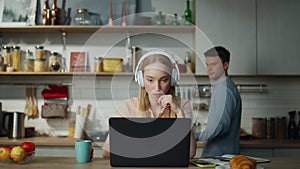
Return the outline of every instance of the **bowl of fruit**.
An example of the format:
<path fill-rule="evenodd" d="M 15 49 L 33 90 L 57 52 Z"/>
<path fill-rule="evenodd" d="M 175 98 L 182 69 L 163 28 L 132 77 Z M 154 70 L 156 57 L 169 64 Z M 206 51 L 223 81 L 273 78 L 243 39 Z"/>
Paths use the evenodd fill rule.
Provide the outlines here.
<path fill-rule="evenodd" d="M 34 156 L 35 154 L 35 144 L 31 142 L 24 142 L 19 145 L 9 146 L 2 145 L 4 146 L 0 146 L 0 163 L 11 163 L 24 164 L 28 164 Z"/>

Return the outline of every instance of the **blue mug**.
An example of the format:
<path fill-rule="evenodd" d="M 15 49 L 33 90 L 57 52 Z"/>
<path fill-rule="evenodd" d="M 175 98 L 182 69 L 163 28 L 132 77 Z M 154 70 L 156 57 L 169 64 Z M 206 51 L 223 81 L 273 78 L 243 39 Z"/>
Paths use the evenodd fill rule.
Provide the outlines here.
<path fill-rule="evenodd" d="M 76 160 L 78 163 L 85 163 L 89 162 L 91 158 L 89 157 L 91 157 L 92 147 L 92 141 L 90 140 L 76 140 L 75 144 L 75 148 Z"/>

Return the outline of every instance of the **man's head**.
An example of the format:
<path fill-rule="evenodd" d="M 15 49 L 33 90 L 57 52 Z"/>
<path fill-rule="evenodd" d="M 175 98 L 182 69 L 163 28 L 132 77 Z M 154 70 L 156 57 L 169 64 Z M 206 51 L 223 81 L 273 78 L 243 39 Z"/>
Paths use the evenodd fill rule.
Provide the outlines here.
<path fill-rule="evenodd" d="M 230 53 L 228 50 L 221 46 L 217 46 L 207 50 L 204 54 L 204 55 L 206 59 L 206 67 L 209 77 L 214 80 L 217 80 L 224 76 L 228 75 L 227 71 L 229 67 L 230 57 Z"/>

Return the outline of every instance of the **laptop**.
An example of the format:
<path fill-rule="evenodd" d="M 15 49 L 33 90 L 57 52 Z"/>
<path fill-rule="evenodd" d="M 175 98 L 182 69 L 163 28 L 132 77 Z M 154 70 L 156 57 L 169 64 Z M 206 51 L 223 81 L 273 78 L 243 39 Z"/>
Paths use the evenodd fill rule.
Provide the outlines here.
<path fill-rule="evenodd" d="M 188 167 L 189 165 L 190 139 L 191 119 L 187 118 L 110 118 L 109 121 L 110 147 L 110 165 L 113 167 Z"/>

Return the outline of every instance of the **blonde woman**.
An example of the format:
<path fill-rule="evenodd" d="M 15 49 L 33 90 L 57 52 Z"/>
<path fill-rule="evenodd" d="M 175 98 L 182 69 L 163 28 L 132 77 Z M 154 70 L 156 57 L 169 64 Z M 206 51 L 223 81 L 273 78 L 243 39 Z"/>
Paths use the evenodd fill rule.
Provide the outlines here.
<path fill-rule="evenodd" d="M 167 52 L 158 50 L 149 52 L 142 56 L 137 66 L 135 74 L 135 79 L 139 85 L 139 93 L 138 97 L 134 97 L 129 99 L 125 101 L 121 108 L 119 109 L 118 114 L 123 117 L 133 117 L 168 118 L 168 117 L 175 118 L 173 117 L 182 118 L 192 118 L 192 111 L 191 106 L 189 101 L 178 97 L 175 94 L 175 86 L 178 79 L 179 81 L 179 73 L 178 68 L 172 56 Z M 196 144 L 193 133 L 191 133 L 190 154 L 190 158 L 194 158 L 196 151 Z M 109 158 L 109 136 L 105 142 L 102 150 L 102 154 L 104 158 Z"/>

